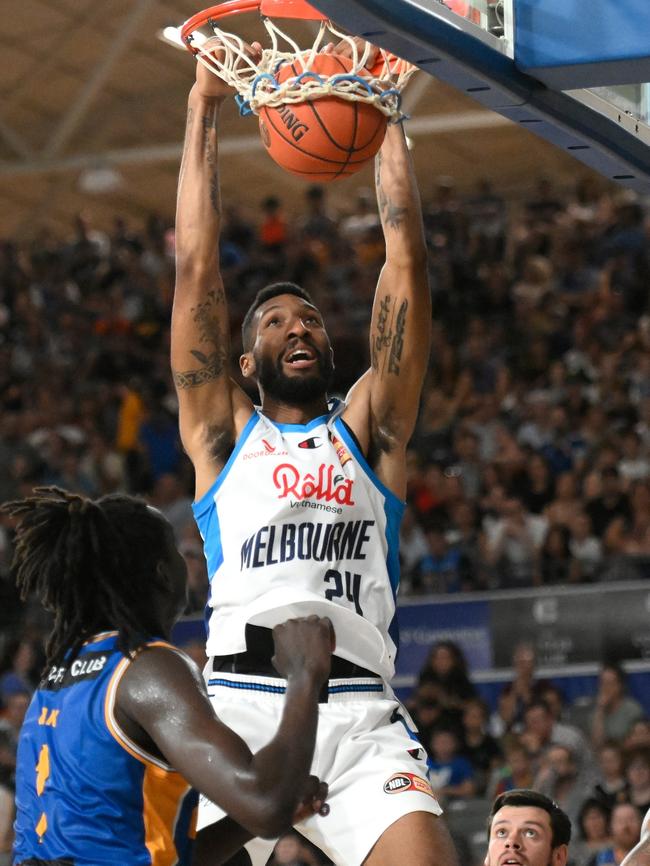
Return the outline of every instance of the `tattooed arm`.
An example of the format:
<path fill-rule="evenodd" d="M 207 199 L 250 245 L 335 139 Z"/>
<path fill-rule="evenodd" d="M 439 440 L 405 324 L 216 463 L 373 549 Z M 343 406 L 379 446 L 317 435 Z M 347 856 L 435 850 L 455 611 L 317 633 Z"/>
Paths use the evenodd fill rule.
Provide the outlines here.
<path fill-rule="evenodd" d="M 189 94 L 186 134 L 178 187 L 176 225 L 176 281 L 171 330 L 171 360 L 173 377 L 179 400 L 179 417 L 182 442 L 195 467 L 197 498 L 210 487 L 227 458 L 239 432 L 252 413 L 252 404 L 229 376 L 230 333 L 224 289 L 219 267 L 219 237 L 221 214 L 217 152 L 217 137 L 220 107 L 229 90 L 218 78 L 197 63 L 197 81 Z"/>
<path fill-rule="evenodd" d="M 406 481 L 405 450 L 415 426 L 422 386 L 428 362 L 431 330 L 431 305 L 426 264 L 426 251 L 418 191 L 402 127 L 394 125 L 389 127 L 384 143 L 376 160 L 376 182 L 379 210 L 386 243 L 386 261 L 377 286 L 372 313 L 370 340 L 371 368 L 350 392 L 345 418 L 359 439 L 380 479 L 401 498 L 405 495 Z"/>

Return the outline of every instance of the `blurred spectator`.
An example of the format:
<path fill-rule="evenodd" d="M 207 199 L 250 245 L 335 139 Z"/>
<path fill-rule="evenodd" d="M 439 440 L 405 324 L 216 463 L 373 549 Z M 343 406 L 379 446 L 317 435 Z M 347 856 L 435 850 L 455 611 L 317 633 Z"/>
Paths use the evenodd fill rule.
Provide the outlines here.
<path fill-rule="evenodd" d="M 548 753 L 553 746 L 560 746 L 569 750 L 575 762 L 582 781 L 589 781 L 593 784 L 594 767 L 592 755 L 586 741 L 580 731 L 572 726 L 555 721 L 547 703 L 538 699 L 529 704 L 524 714 L 525 725 L 520 738 L 528 750 L 537 771 L 541 770 Z"/>
<path fill-rule="evenodd" d="M 603 562 L 603 553 L 601 541 L 592 533 L 591 520 L 585 512 L 580 511 L 575 514 L 571 523 L 571 535 L 569 543 L 569 549 L 577 568 L 581 581 L 591 581 L 597 579 Z"/>
<path fill-rule="evenodd" d="M 610 845 L 594 855 L 588 866 L 619 866 L 626 855 L 635 846 L 639 839 L 641 828 L 641 816 L 636 807 L 625 803 L 614 806 L 610 820 L 610 825 L 612 841 Z"/>
<path fill-rule="evenodd" d="M 631 513 L 627 516 L 617 516 L 609 523 L 605 536 L 605 543 L 612 552 L 619 553 L 632 557 L 650 557 L 650 489 L 648 482 L 636 482 L 631 486 L 629 500 Z"/>
<path fill-rule="evenodd" d="M 0 785 L 13 789 L 15 780 L 16 753 L 20 731 L 30 700 L 30 694 L 26 692 L 17 690 L 6 695 L 4 715 L 0 718 Z"/>
<path fill-rule="evenodd" d="M 514 646 L 512 658 L 513 676 L 512 681 L 504 686 L 501 693 L 502 698 L 499 702 L 500 709 L 508 720 L 507 730 L 521 727 L 526 709 L 532 701 L 541 698 L 543 692 L 550 684 L 549 680 L 535 678 L 536 658 L 534 646 L 527 642 L 520 642 Z M 505 730 L 496 735 L 501 736 Z"/>
<path fill-rule="evenodd" d="M 593 745 L 597 747 L 603 745 L 605 741 L 623 742 L 635 722 L 644 716 L 643 710 L 639 703 L 627 694 L 626 676 L 621 667 L 609 663 L 601 669 L 591 724 L 591 737 Z"/>
<path fill-rule="evenodd" d="M 571 555 L 570 546 L 570 533 L 567 527 L 563 525 L 557 524 L 549 527 L 540 552 L 539 575 L 537 582 L 543 585 L 554 584 L 564 584 L 578 580 L 580 573 Z"/>
<path fill-rule="evenodd" d="M 444 799 L 450 799 L 475 796 L 476 786 L 474 769 L 468 759 L 460 754 L 460 749 L 458 737 L 455 731 L 442 728 L 433 731 L 430 740 L 430 763 L 429 779 L 433 790 L 437 797 Z"/>
<path fill-rule="evenodd" d="M 182 537 L 187 527 L 192 531 L 195 527 L 192 510 L 192 499 L 184 489 L 180 478 L 171 472 L 167 472 L 158 476 L 154 484 L 150 498 L 151 504 L 161 511 L 172 526 L 177 540 Z"/>
<path fill-rule="evenodd" d="M 42 672 L 43 660 L 42 648 L 37 647 L 34 642 L 26 638 L 10 640 L 6 646 L 3 659 L 0 665 L 0 697 L 3 707 L 10 695 L 19 692 L 31 694 L 36 686 Z"/>
<path fill-rule="evenodd" d="M 287 242 L 288 238 L 288 229 L 286 221 L 281 212 L 281 201 L 275 196 L 269 196 L 263 200 L 261 207 L 264 217 L 260 227 L 259 234 L 260 242 L 267 252 L 281 253 Z"/>
<path fill-rule="evenodd" d="M 622 492 L 619 472 L 614 466 L 604 468 L 601 474 L 601 493 L 589 502 L 586 507 L 586 511 L 590 518 L 594 532 L 598 538 L 602 538 L 612 521 L 616 518 L 630 519 L 631 515 L 630 503 L 626 494 Z"/>
<path fill-rule="evenodd" d="M 624 765 L 622 751 L 617 743 L 610 741 L 603 744 L 597 752 L 597 759 L 599 779 L 594 789 L 594 797 L 604 804 L 606 808 L 611 809 L 617 802 L 623 802 L 627 800 L 627 783 L 624 772 Z"/>
<path fill-rule="evenodd" d="M 573 824 L 577 822 L 581 807 L 588 795 L 590 790 L 589 780 L 584 776 L 580 776 L 574 756 L 571 750 L 565 746 L 551 745 L 544 756 L 544 765 L 538 773 L 535 780 L 534 788 L 555 801 L 566 813 Z"/>
<path fill-rule="evenodd" d="M 471 572 L 470 565 L 458 547 L 449 544 L 444 530 L 441 526 L 432 525 L 425 532 L 427 547 L 427 552 L 418 564 L 415 582 L 424 592 L 447 593 L 456 593 L 471 586 Z"/>
<path fill-rule="evenodd" d="M 578 829 L 577 838 L 572 839 L 570 848 L 571 860 L 577 866 L 586 866 L 592 859 L 596 855 L 606 848 L 610 847 L 612 842 L 609 829 L 610 811 L 598 799 L 586 799 L 581 807 L 574 825 Z"/>
<path fill-rule="evenodd" d="M 466 661 L 459 647 L 451 641 L 439 641 L 434 644 L 420 673 L 419 681 L 421 685 L 426 683 L 436 689 L 436 698 L 444 711 L 446 720 L 460 729 L 463 704 L 469 699 L 475 697 L 476 691 L 468 676 Z"/>
<path fill-rule="evenodd" d="M 532 789 L 534 782 L 534 776 L 531 759 L 525 746 L 516 739 L 510 739 L 505 748 L 505 763 L 503 767 L 497 769 L 493 778 L 493 789 L 491 796 L 495 797 L 509 790 L 518 789 Z"/>
<path fill-rule="evenodd" d="M 522 501 L 529 512 L 533 514 L 542 514 L 553 498 L 553 485 L 547 461 L 541 454 L 533 453 L 528 462 L 524 473 L 519 480 L 515 480 L 516 488 Z"/>
<path fill-rule="evenodd" d="M 480 589 L 485 585 L 486 579 L 482 553 L 484 542 L 483 535 L 479 528 L 477 509 L 472 501 L 462 500 L 453 505 L 450 511 L 450 524 L 446 534 L 447 541 L 459 551 L 464 566 L 466 578 L 465 588 Z"/>
<path fill-rule="evenodd" d="M 630 730 L 623 743 L 624 749 L 630 750 L 638 747 L 642 748 L 646 747 L 650 747 L 650 720 L 644 718 L 638 720 L 631 726 Z"/>
<path fill-rule="evenodd" d="M 521 501 L 517 499 L 511 499 L 506 504 L 502 517 L 488 530 L 487 547 L 488 560 L 500 576 L 500 585 L 509 587 L 531 585 L 537 573 L 539 553 L 546 531 L 546 522 L 544 518 L 526 512 Z"/>
<path fill-rule="evenodd" d="M 626 483 L 645 480 L 650 474 L 650 463 L 643 451 L 641 436 L 633 429 L 625 432 L 621 438 L 621 449 L 622 455 L 618 465 L 618 469 L 623 482 Z"/>
<path fill-rule="evenodd" d="M 564 472 L 556 478 L 555 487 L 555 497 L 545 510 L 544 514 L 550 525 L 559 525 L 569 528 L 576 513 L 581 507 L 581 501 L 577 494 L 575 473 L 571 472 Z"/>
<path fill-rule="evenodd" d="M 650 807 L 650 747 L 633 749 L 625 753 L 624 759 L 625 763 L 625 776 L 627 784 L 627 798 L 639 811 L 643 816 Z"/>
<path fill-rule="evenodd" d="M 412 590 L 415 577 L 419 578 L 417 572 L 419 564 L 428 553 L 427 542 L 424 531 L 417 521 L 413 508 L 407 504 L 400 528 L 400 584 L 402 591 Z"/>
<path fill-rule="evenodd" d="M 489 716 L 489 710 L 485 702 L 478 698 L 474 698 L 467 701 L 464 706 L 462 719 L 463 729 L 463 739 L 462 753 L 470 762 L 474 771 L 475 791 L 478 796 L 485 794 L 489 780 L 493 772 L 503 759 L 502 751 L 497 740 L 487 732 L 487 724 Z"/>

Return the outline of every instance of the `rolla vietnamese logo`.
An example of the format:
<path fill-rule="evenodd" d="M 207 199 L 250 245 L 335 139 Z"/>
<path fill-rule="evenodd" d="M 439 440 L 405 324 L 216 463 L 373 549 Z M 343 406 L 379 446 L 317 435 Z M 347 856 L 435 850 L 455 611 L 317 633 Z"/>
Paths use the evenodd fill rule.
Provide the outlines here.
<path fill-rule="evenodd" d="M 299 500 L 315 499 L 327 502 L 335 502 L 340 505 L 355 505 L 352 496 L 352 489 L 353 481 L 340 474 L 334 475 L 335 467 L 331 465 L 321 464 L 315 477 L 312 473 L 301 474 L 297 468 L 291 464 L 283 463 L 276 468 L 273 474 L 273 483 L 280 492 L 278 498 L 292 496 Z"/>

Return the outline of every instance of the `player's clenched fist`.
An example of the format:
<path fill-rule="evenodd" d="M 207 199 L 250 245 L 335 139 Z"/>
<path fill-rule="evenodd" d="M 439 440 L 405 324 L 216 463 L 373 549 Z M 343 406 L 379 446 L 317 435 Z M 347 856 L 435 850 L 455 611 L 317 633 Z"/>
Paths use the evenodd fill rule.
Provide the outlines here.
<path fill-rule="evenodd" d="M 295 674 L 306 673 L 312 676 L 319 684 L 329 679 L 331 656 L 335 646 L 334 630 L 330 620 L 313 615 L 308 617 L 292 619 L 274 627 L 273 632 L 275 647 L 275 654 L 272 661 L 273 665 L 280 674 L 288 679 Z"/>

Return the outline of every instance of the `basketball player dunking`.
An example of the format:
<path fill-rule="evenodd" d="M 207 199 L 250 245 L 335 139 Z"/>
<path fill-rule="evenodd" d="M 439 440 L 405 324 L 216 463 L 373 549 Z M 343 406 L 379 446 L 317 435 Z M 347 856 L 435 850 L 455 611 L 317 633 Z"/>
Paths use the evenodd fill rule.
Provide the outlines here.
<path fill-rule="evenodd" d="M 179 400 L 181 438 L 196 472 L 195 516 L 204 540 L 210 580 L 206 683 L 217 712 L 256 751 L 277 726 L 285 683 L 271 666 L 269 628 L 292 615 L 326 614 L 335 626 L 337 646 L 328 687 L 321 695 L 317 748 L 312 771 L 329 784 L 330 816 L 307 818 L 298 829 L 340 866 L 453 866 L 456 857 L 428 782 L 424 751 L 415 739 L 410 720 L 389 687 L 396 652 L 395 597 L 398 581 L 398 532 L 406 486 L 405 450 L 413 429 L 429 353 L 431 312 L 421 214 L 414 176 L 402 128 L 390 126 L 376 164 L 377 193 L 387 252 L 373 307 L 370 339 L 371 367 L 353 387 L 344 403 L 328 402 L 327 390 L 333 368 L 331 345 L 320 314 L 307 293 L 293 284 L 276 284 L 260 291 L 244 319 L 242 375 L 256 381 L 262 401 L 259 410 L 229 376 L 229 326 L 218 254 L 221 215 L 217 147 L 220 106 L 232 90 L 198 64 L 196 83 L 190 92 L 185 146 L 179 181 L 176 231 L 177 279 L 172 322 L 172 367 Z M 273 843 L 255 839 L 247 847 L 254 866 L 265 863 Z M 221 820 L 224 812 L 204 799 L 199 809 L 199 828 Z"/>

